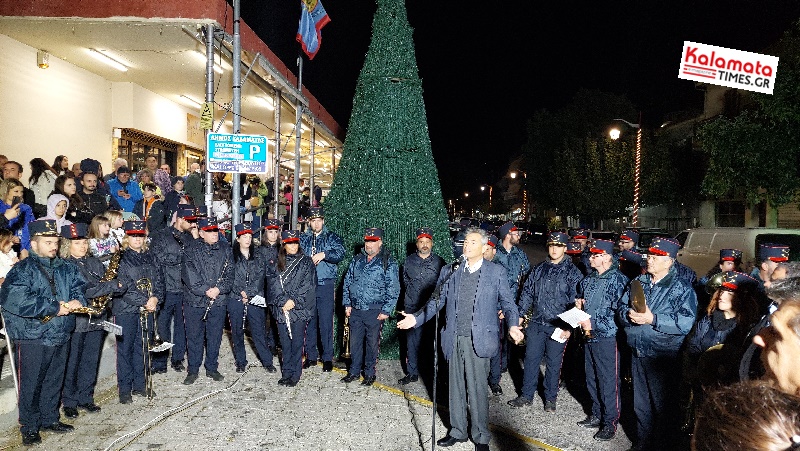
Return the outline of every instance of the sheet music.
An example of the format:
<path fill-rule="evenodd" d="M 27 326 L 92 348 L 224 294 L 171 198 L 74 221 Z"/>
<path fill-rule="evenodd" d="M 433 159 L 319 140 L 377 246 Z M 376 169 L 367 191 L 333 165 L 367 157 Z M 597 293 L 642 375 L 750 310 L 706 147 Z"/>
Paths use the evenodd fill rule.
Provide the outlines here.
<path fill-rule="evenodd" d="M 249 300 L 249 304 L 260 307 L 266 307 L 266 302 L 264 297 L 260 295 L 256 295 Z"/>
<path fill-rule="evenodd" d="M 559 328 L 556 328 L 554 332 L 551 336 L 550 338 L 560 343 L 565 343 L 566 339 L 561 338 L 561 333 L 562 335 L 563 330 Z"/>
<path fill-rule="evenodd" d="M 103 321 L 102 324 L 103 327 L 107 332 L 112 333 L 116 335 L 122 335 L 122 326 L 120 326 L 114 323 L 107 321 Z"/>
<path fill-rule="evenodd" d="M 581 310 L 576 307 L 569 310 L 558 315 L 558 317 L 567 323 L 573 328 L 578 327 L 579 323 L 586 320 L 591 318 L 592 316 Z"/>

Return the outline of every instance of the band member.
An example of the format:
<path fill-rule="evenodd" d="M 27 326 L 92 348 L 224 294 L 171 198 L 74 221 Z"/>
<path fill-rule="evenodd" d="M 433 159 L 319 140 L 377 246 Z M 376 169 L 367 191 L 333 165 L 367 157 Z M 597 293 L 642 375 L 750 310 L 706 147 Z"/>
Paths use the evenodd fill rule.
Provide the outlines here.
<path fill-rule="evenodd" d="M 589 247 L 591 253 L 590 261 L 593 271 L 580 282 L 578 291 L 583 297 L 576 300 L 576 306 L 592 316 L 581 324 L 586 342 L 584 349 L 584 366 L 586 377 L 586 386 L 591 399 L 591 413 L 577 425 L 587 428 L 601 428 L 594 436 L 595 440 L 608 441 L 614 437 L 620 414 L 619 383 L 619 355 L 617 347 L 617 326 L 615 319 L 618 303 L 627 285 L 629 279 L 619 271 L 613 260 L 614 242 L 597 238 Z"/>
<path fill-rule="evenodd" d="M 236 236 L 233 250 L 234 272 L 234 280 L 231 299 L 228 306 L 228 315 L 231 327 L 231 338 L 236 365 L 236 371 L 240 373 L 245 371 L 248 364 L 246 354 L 244 336 L 245 316 L 250 331 L 250 335 L 255 346 L 257 355 L 263 367 L 270 373 L 275 373 L 277 369 L 273 364 L 273 355 L 267 344 L 267 321 L 266 304 L 260 305 L 255 305 L 249 302 L 256 296 L 265 297 L 265 280 L 269 263 L 266 257 L 266 248 L 262 246 L 255 246 L 253 242 L 253 232 L 249 223 L 241 223 L 235 225 L 234 231 Z"/>
<path fill-rule="evenodd" d="M 178 372 L 186 370 L 183 361 L 186 354 L 186 336 L 183 311 L 182 296 L 181 266 L 186 249 L 196 243 L 199 238 L 194 207 L 187 205 L 179 205 L 174 223 L 170 226 L 151 235 L 150 247 L 157 251 L 153 252 L 156 262 L 164 275 L 166 292 L 164 302 L 158 314 L 158 329 L 163 339 L 173 343 L 171 359 L 171 367 Z M 166 373 L 169 350 L 153 354 L 153 373 Z"/>
<path fill-rule="evenodd" d="M 488 450 L 491 437 L 488 426 L 488 386 L 486 382 L 489 372 L 490 358 L 497 353 L 500 345 L 497 310 L 499 304 L 509 325 L 509 336 L 517 343 L 524 337 L 518 325 L 517 307 L 510 292 L 505 270 L 502 266 L 483 259 L 483 254 L 488 246 L 488 237 L 485 230 L 470 227 L 466 232 L 463 248 L 464 268 L 458 268 L 456 264 L 444 266 L 436 284 L 442 288 L 439 300 L 431 299 L 415 316 L 400 312 L 405 318 L 396 324 L 399 329 L 417 328 L 435 316 L 438 308 L 446 307 L 446 323 L 441 332 L 441 346 L 449 367 L 449 406 L 451 429 L 445 437 L 437 441 L 437 446 L 446 447 L 468 440 L 468 430 L 477 450 Z M 471 418 L 471 428 L 468 429 L 467 411 Z"/>
<path fill-rule="evenodd" d="M 62 396 L 62 403 L 65 416 L 69 418 L 77 418 L 79 407 L 89 412 L 98 412 L 102 409 L 94 403 L 94 394 L 105 332 L 101 323 L 107 318 L 107 311 L 98 317 L 81 314 L 75 315 L 77 325 L 72 333 Z M 106 281 L 100 281 L 106 273 L 106 268 L 99 259 L 88 254 L 88 226 L 82 222 L 61 227 L 61 234 L 68 242 L 68 247 L 61 248 L 66 261 L 75 264 L 86 281 L 85 290 L 85 297 L 89 300 L 103 296 L 111 296 L 120 293 L 120 287 L 116 277 Z"/>
<path fill-rule="evenodd" d="M 84 290 L 86 282 L 75 265 L 68 264 L 57 255 L 60 235 L 54 220 L 38 220 L 30 223 L 31 249 L 29 257 L 15 264 L 9 272 L 0 290 L 0 301 L 5 321 L 5 328 L 14 348 L 12 354 L 15 359 L 19 383 L 18 409 L 20 429 L 23 444 L 27 446 L 41 442 L 40 429 L 58 432 L 68 432 L 73 430 L 73 426 L 60 422 L 59 405 L 69 348 L 70 333 L 75 329 L 75 316 L 69 314 L 71 310 L 85 305 Z"/>
<path fill-rule="evenodd" d="M 147 348 L 154 330 L 153 314 L 159 303 L 164 297 L 164 276 L 153 255 L 145 244 L 146 225 L 144 221 L 136 220 L 124 222 L 125 236 L 122 243 L 123 254 L 120 260 L 117 278 L 124 294 L 113 301 L 112 307 L 115 323 L 122 327 L 122 335 L 117 335 L 117 377 L 120 402 L 124 404 L 131 403 L 133 394 L 151 398 L 155 396 L 151 388 L 146 386 L 147 374 L 151 367 L 150 357 Z M 144 325 L 142 319 L 144 314 L 145 320 Z"/>
<path fill-rule="evenodd" d="M 658 237 L 652 240 L 647 259 L 647 273 L 633 280 L 621 301 L 617 317 L 624 328 L 628 344 L 632 350 L 632 366 L 634 407 L 637 423 L 637 440 L 634 449 L 668 448 L 679 435 L 677 429 L 680 417 L 678 397 L 681 366 L 678 355 L 686 336 L 694 324 L 697 308 L 696 294 L 691 284 L 679 275 L 674 263 L 680 244 L 669 239 Z M 646 306 L 641 314 L 635 310 L 631 297 L 631 288 L 636 280 L 642 288 Z"/>
<path fill-rule="evenodd" d="M 265 230 L 262 236 L 261 245 L 265 250 L 265 257 L 268 263 L 268 271 L 275 266 L 281 243 L 280 239 L 282 222 L 277 219 L 266 219 L 264 227 Z M 276 322 L 272 315 L 271 309 L 266 308 L 267 317 L 266 321 L 267 325 L 267 344 L 273 355 L 278 352 L 279 342 L 279 337 Z"/>
<path fill-rule="evenodd" d="M 302 367 L 307 368 L 316 365 L 319 356 L 318 347 L 318 331 L 322 350 L 323 371 L 328 372 L 332 370 L 333 348 L 333 319 L 335 302 L 334 291 L 337 275 L 337 264 L 344 258 L 345 250 L 342 240 L 338 235 L 327 228 L 324 223 L 324 213 L 322 207 L 311 207 L 309 211 L 308 220 L 309 229 L 300 236 L 300 244 L 304 253 L 311 257 L 316 267 L 317 276 L 316 301 L 316 314 L 311 318 L 307 332 L 305 351 L 306 359 Z"/>
<path fill-rule="evenodd" d="M 182 267 L 182 278 L 184 286 L 183 303 L 188 344 L 188 373 L 183 383 L 187 385 L 194 383 L 198 377 L 200 365 L 204 364 L 206 375 L 216 381 L 221 381 L 225 378 L 218 370 L 218 359 L 227 307 L 233 284 L 234 274 L 234 266 L 231 247 L 219 242 L 220 236 L 216 218 L 210 217 L 201 217 L 198 222 L 201 241 L 187 250 Z"/>
<path fill-rule="evenodd" d="M 269 301 L 278 324 L 282 353 L 281 369 L 282 377 L 277 383 L 281 386 L 294 387 L 299 381 L 302 371 L 302 353 L 306 329 L 310 319 L 315 313 L 316 304 L 315 290 L 317 285 L 315 265 L 310 257 L 304 255 L 300 247 L 300 231 L 296 230 L 282 231 L 282 245 L 279 251 L 275 267 L 276 271 L 270 273 L 270 280 L 268 281 Z"/>
<path fill-rule="evenodd" d="M 545 358 L 546 368 L 544 379 L 544 411 L 555 412 L 561 366 L 566 345 L 571 333 L 567 326 L 558 327 L 562 324 L 558 315 L 568 310 L 575 301 L 578 283 L 583 277 L 580 271 L 565 254 L 568 238 L 566 234 L 559 232 L 551 232 L 548 238 L 548 259 L 536 265 L 524 285 L 520 300 L 519 311 L 520 315 L 524 315 L 532 308 L 530 321 L 526 331 L 526 346 L 523 382 L 520 396 L 507 402 L 513 407 L 522 407 L 531 404 L 538 384 L 541 360 Z M 552 338 L 557 329 L 561 330 L 557 336 L 560 340 Z"/>
<path fill-rule="evenodd" d="M 405 294 L 403 302 L 403 311 L 409 314 L 414 314 L 422 308 L 430 297 L 441 269 L 444 265 L 444 259 L 432 252 L 433 242 L 433 230 L 428 227 L 423 227 L 416 230 L 416 244 L 417 252 L 408 256 L 404 263 L 402 271 L 402 278 L 405 289 Z M 414 328 L 406 332 L 407 353 L 406 364 L 406 376 L 398 381 L 402 386 L 417 381 L 419 374 L 417 362 L 423 328 Z"/>
<path fill-rule="evenodd" d="M 343 305 L 350 322 L 352 359 L 348 374 L 340 380 L 346 384 L 357 380 L 363 368 L 364 378 L 361 385 L 370 386 L 376 380 L 375 373 L 379 352 L 380 336 L 383 323 L 394 311 L 400 290 L 398 266 L 396 260 L 382 247 L 384 230 L 380 228 L 366 228 L 364 238 L 365 244 L 362 252 L 354 257 L 349 266 L 343 283 Z"/>

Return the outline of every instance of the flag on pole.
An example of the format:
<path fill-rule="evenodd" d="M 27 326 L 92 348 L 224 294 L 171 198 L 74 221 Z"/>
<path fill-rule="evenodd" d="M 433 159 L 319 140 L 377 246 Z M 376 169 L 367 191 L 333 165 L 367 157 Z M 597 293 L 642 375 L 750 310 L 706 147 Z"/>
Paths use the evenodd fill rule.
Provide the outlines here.
<path fill-rule="evenodd" d="M 302 49 L 308 56 L 310 60 L 314 58 L 321 44 L 321 35 L 320 30 L 331 21 L 320 0 L 301 0 L 301 4 L 302 8 L 296 40 L 301 43 Z"/>

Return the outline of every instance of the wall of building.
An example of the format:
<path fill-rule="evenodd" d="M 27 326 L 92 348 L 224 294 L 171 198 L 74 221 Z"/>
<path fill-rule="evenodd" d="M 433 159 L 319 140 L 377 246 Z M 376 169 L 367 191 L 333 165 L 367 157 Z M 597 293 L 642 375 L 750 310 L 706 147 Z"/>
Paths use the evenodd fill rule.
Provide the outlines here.
<path fill-rule="evenodd" d="M 51 165 L 57 155 L 66 155 L 72 164 L 84 158 L 89 157 L 99 160 L 105 169 L 110 167 L 110 148 L 112 141 L 111 102 L 112 90 L 111 83 L 98 76 L 57 58 L 50 58 L 50 68 L 40 69 L 37 65 L 36 49 L 0 34 L 0 97 L 3 101 L 0 111 L 0 153 L 21 163 L 24 169 L 23 179 L 30 174 L 29 161 L 35 157 L 41 157 Z"/>

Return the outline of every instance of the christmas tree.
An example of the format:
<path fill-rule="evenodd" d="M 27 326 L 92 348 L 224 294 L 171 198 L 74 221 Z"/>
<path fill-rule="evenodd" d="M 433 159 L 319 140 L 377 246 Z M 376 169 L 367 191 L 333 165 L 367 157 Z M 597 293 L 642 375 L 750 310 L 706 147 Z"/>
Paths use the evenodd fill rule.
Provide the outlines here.
<path fill-rule="evenodd" d="M 414 248 L 415 230 L 424 225 L 434 230 L 434 252 L 450 262 L 453 256 L 446 213 L 429 137 L 421 83 L 418 73 L 411 28 L 408 22 L 404 0 L 378 0 L 372 28 L 372 37 L 363 68 L 358 78 L 353 107 L 341 159 L 330 191 L 324 203 L 327 226 L 343 238 L 349 257 L 338 265 L 341 277 L 353 256 L 363 246 L 364 228 L 379 227 L 384 229 L 383 246 L 402 264 L 408 252 Z M 398 358 L 399 350 L 395 319 L 389 319 L 384 324 L 381 342 L 381 358 Z"/>

